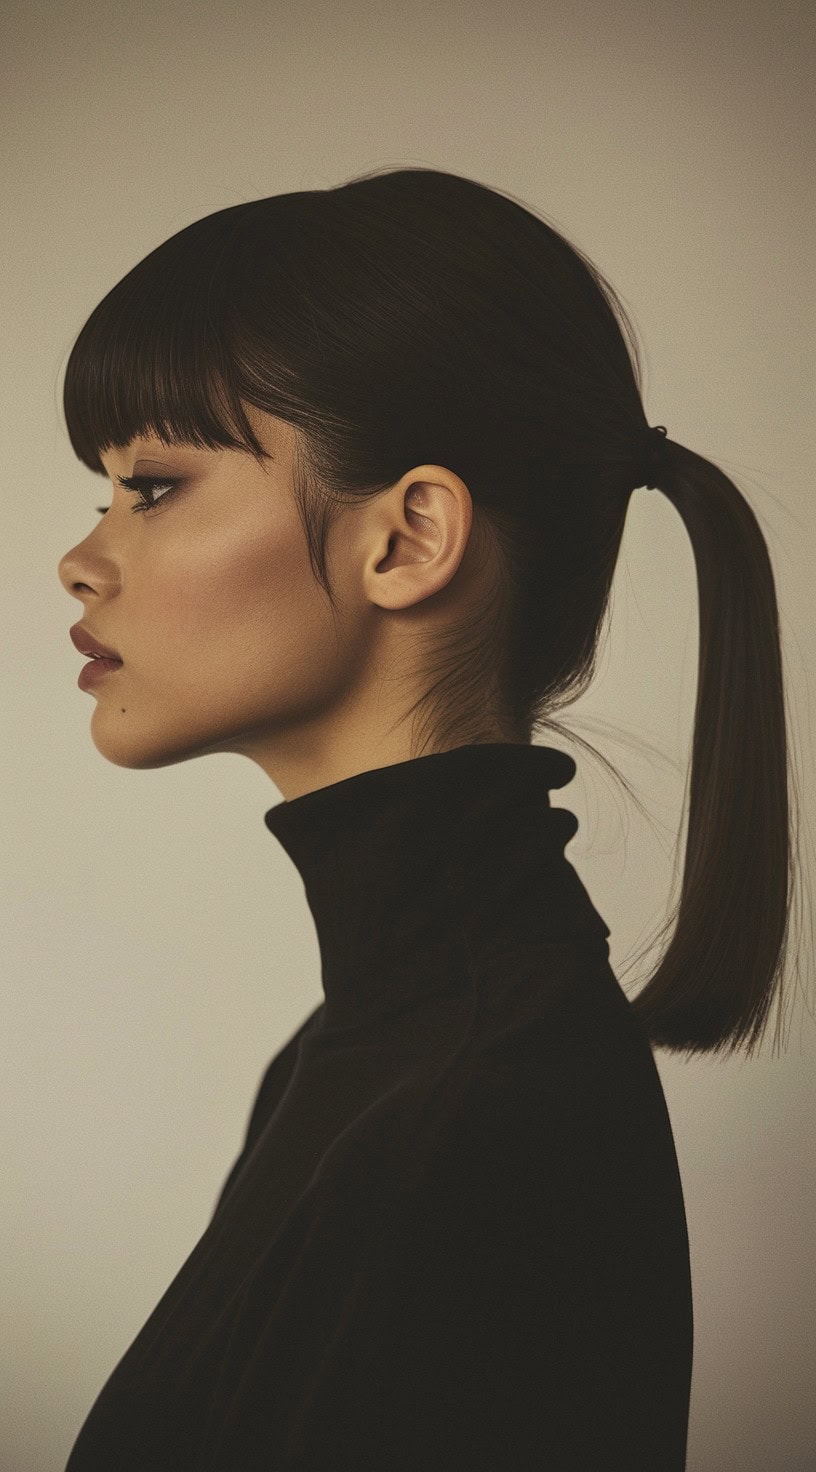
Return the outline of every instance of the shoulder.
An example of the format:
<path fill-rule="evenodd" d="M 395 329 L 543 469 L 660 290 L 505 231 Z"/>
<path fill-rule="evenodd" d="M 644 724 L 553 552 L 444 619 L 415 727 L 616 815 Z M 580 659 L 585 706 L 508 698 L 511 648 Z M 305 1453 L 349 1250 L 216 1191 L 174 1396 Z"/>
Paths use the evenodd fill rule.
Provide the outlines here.
<path fill-rule="evenodd" d="M 245 1146 L 251 1145 L 262 1130 L 284 1092 L 295 1069 L 301 1040 L 307 1031 L 314 1026 L 322 1011 L 322 1004 L 313 1010 L 297 1030 L 273 1057 L 263 1073 L 251 1107 L 245 1138 Z"/>
<path fill-rule="evenodd" d="M 523 1218 L 536 1229 L 551 1221 L 567 1232 L 599 1211 L 623 1212 L 644 1195 L 644 1180 L 651 1191 L 676 1190 L 677 1172 L 671 1131 L 661 1086 L 651 1050 L 609 965 L 575 971 L 574 985 L 542 1002 L 533 997 L 502 1020 L 496 1017 L 428 1088 L 410 1132 L 406 1132 L 397 1196 L 411 1210 L 435 1212 L 442 1202 L 459 1221 L 470 1213 L 493 1215 L 498 1223 Z"/>
<path fill-rule="evenodd" d="M 507 1129 L 534 1128 L 540 1142 L 546 1136 L 555 1143 L 564 1124 L 596 1119 L 600 1127 L 631 1096 L 634 1101 L 643 1082 L 653 1076 L 654 1064 L 650 1047 L 608 962 L 596 949 L 566 945 L 548 947 L 546 960 L 515 976 L 513 986 L 481 1009 L 481 1022 L 474 1027 L 472 1044 L 462 1049 L 459 1063 L 451 1069 L 450 1101 L 454 1117 L 463 1125 L 469 1116 L 480 1115 L 483 1125 L 492 1122 L 501 1137 Z"/>

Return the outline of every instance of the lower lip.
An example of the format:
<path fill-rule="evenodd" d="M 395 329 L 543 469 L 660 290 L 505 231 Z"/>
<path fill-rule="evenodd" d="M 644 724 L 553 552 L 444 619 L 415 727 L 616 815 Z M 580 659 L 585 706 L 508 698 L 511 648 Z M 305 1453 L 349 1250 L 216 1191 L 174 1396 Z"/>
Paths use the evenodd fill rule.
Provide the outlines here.
<path fill-rule="evenodd" d="M 97 658 L 89 661 L 80 672 L 77 683 L 80 688 L 84 690 L 94 685 L 106 675 L 121 668 L 122 661 L 109 658 Z"/>

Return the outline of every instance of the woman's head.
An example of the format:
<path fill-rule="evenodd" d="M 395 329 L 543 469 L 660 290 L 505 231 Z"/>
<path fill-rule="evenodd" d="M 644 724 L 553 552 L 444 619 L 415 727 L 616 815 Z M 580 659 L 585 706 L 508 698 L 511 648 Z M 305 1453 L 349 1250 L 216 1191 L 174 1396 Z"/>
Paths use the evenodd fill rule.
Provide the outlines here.
<path fill-rule="evenodd" d="M 64 398 L 69 437 L 79 458 L 97 473 L 132 475 L 146 456 L 186 482 L 174 503 L 127 521 L 128 492 L 117 492 L 105 521 L 60 564 L 62 580 L 86 602 L 87 627 L 126 659 L 121 678 L 99 687 L 93 737 L 105 755 L 125 765 L 160 765 L 197 751 L 186 711 L 199 701 L 201 750 L 262 726 L 323 745 L 313 717 L 332 714 L 335 742 L 349 741 L 341 711 L 376 744 L 393 728 L 404 730 L 411 753 L 474 739 L 529 740 L 541 718 L 588 683 L 624 520 L 642 411 L 634 372 L 612 306 L 613 292 L 561 235 L 510 198 L 455 174 L 407 169 L 358 179 L 338 188 L 277 196 L 226 208 L 190 225 L 149 254 L 101 301 L 78 336 L 67 365 Z M 157 690 L 183 723 L 168 722 L 168 741 L 140 734 L 136 660 L 126 652 L 144 639 L 156 662 Z M 342 624 L 350 580 L 368 576 L 367 596 L 389 616 Z M 378 717 L 367 698 L 359 710 L 360 681 L 376 681 Z"/>
<path fill-rule="evenodd" d="M 611 285 L 559 231 L 504 192 L 443 171 L 409 168 L 363 176 L 337 187 L 279 195 L 222 209 L 184 228 L 141 260 L 96 306 L 71 349 L 63 399 L 69 436 L 79 460 L 114 484 L 113 504 L 101 523 L 59 564 L 62 583 L 84 603 L 84 626 L 125 660 L 99 689 L 93 736 L 102 753 L 128 767 L 162 765 L 213 750 L 243 751 L 263 764 L 287 796 L 302 790 L 302 772 L 323 773 L 318 785 L 367 766 L 477 740 L 528 740 L 585 690 L 593 675 L 631 489 L 641 484 L 644 414 L 635 334 Z M 760 1036 L 784 961 L 790 896 L 786 728 L 774 580 L 764 538 L 743 493 L 716 466 L 670 439 L 658 482 L 684 520 L 694 551 L 700 597 L 700 663 L 682 892 L 661 933 L 678 923 L 658 970 L 633 1003 L 653 1042 L 688 1052 L 733 1046 Z M 135 516 L 115 476 L 138 473 L 181 480 L 168 504 Z"/>

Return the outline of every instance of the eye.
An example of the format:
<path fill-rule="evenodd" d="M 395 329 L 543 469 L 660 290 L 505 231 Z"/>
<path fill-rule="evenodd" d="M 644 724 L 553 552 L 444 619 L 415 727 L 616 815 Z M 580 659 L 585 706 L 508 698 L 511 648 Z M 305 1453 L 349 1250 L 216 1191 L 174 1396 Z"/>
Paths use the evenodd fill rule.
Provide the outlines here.
<path fill-rule="evenodd" d="M 179 489 L 181 482 L 175 478 L 142 476 L 124 477 L 116 475 L 116 480 L 126 490 L 139 496 L 139 502 L 130 508 L 134 512 L 151 512 L 157 509 L 159 503 L 168 500 Z M 110 508 L 98 506 L 97 512 L 103 516 Z M 164 491 L 164 495 L 156 499 L 155 494 L 159 490 Z"/>

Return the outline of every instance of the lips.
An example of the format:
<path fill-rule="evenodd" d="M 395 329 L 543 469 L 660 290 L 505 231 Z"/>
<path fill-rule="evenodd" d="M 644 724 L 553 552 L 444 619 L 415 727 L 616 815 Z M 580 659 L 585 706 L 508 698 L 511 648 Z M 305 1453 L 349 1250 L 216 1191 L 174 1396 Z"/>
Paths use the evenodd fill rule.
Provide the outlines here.
<path fill-rule="evenodd" d="M 95 658 L 109 658 L 123 664 L 122 659 L 115 650 L 102 644 L 92 636 L 80 623 L 70 628 L 69 635 L 74 645 L 79 652 Z"/>

